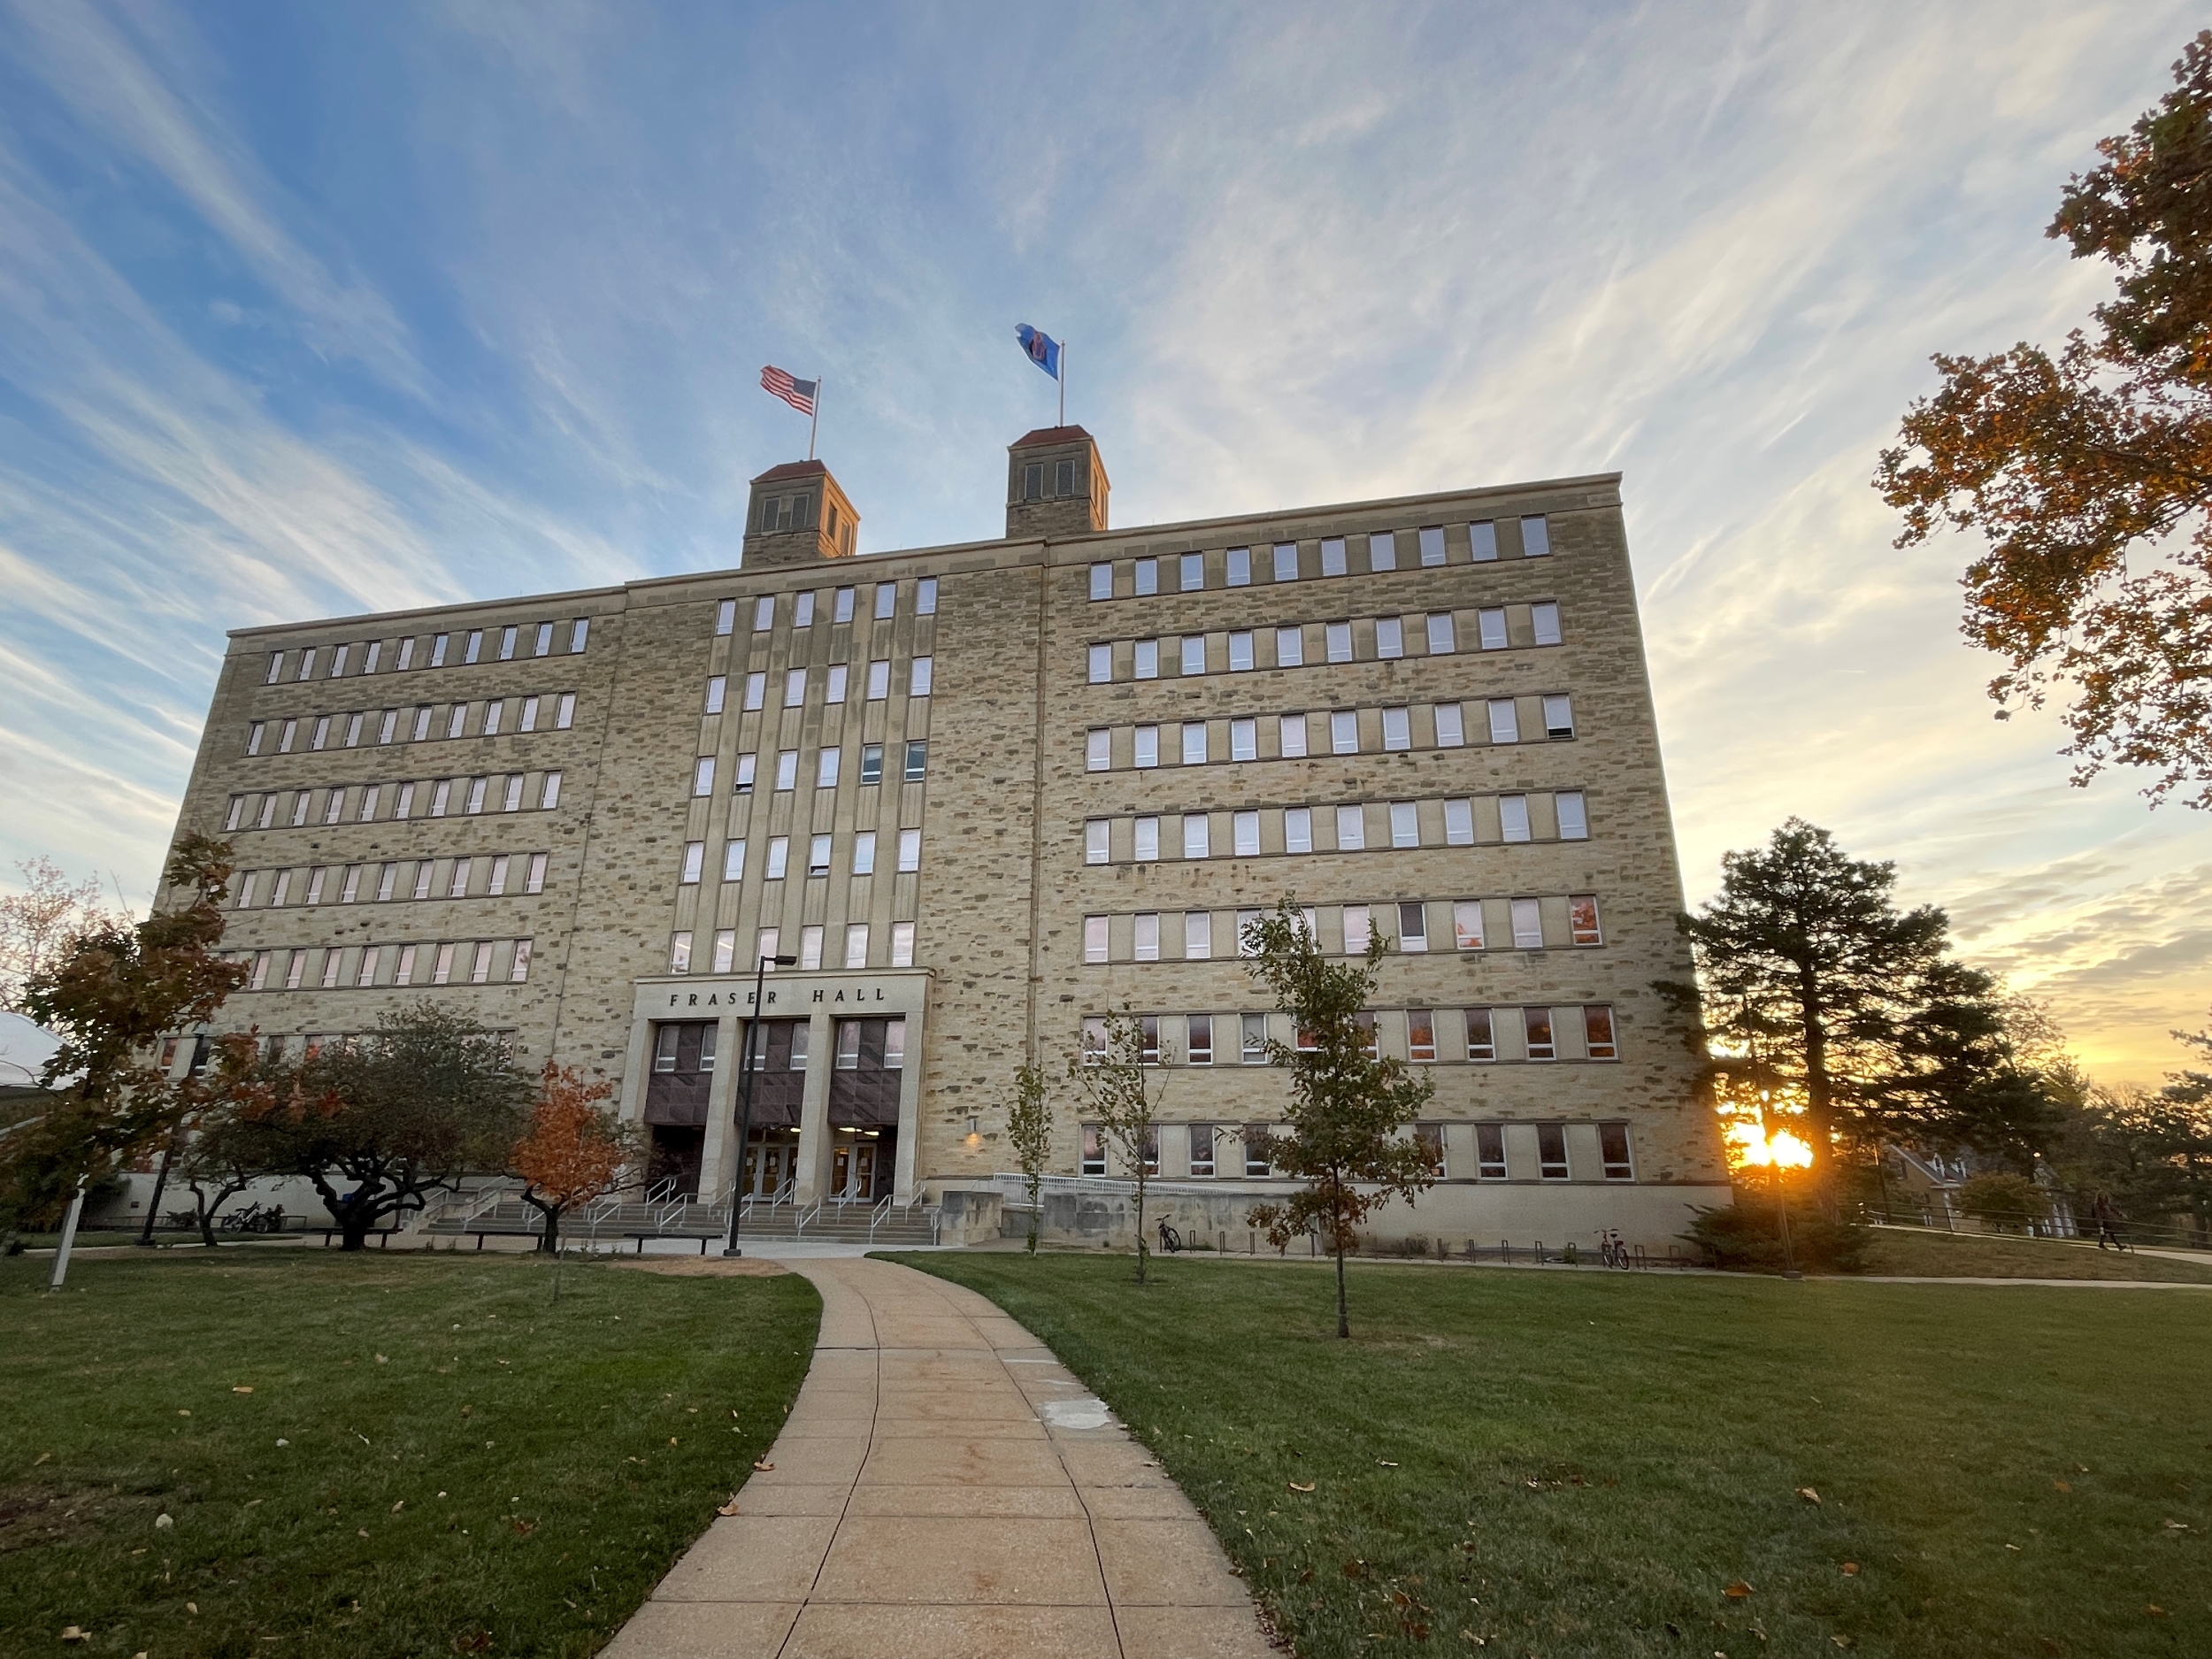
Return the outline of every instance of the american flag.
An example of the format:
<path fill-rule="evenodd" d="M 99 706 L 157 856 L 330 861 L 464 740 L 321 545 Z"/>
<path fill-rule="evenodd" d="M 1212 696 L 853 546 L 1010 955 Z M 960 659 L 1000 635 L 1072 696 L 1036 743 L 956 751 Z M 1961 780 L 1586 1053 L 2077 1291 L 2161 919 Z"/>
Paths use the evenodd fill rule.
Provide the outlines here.
<path fill-rule="evenodd" d="M 799 412 L 812 416 L 815 411 L 815 397 L 818 385 L 818 381 L 796 380 L 786 371 L 773 366 L 764 366 L 761 373 L 761 385 L 763 388 L 787 403 Z"/>

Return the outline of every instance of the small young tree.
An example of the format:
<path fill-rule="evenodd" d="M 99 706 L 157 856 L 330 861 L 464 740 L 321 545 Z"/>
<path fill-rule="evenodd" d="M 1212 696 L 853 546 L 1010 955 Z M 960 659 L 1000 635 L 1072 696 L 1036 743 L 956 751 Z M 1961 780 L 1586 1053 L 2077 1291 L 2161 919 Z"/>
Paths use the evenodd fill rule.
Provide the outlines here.
<path fill-rule="evenodd" d="M 1398 1058 L 1378 1056 L 1371 1026 L 1359 1017 L 1368 1006 L 1388 941 L 1377 933 L 1356 962 L 1337 964 L 1323 956 L 1299 909 L 1286 897 L 1273 912 L 1247 925 L 1240 941 L 1252 978 L 1273 995 L 1278 1010 L 1292 1017 L 1302 1041 L 1296 1046 L 1269 1040 L 1270 1063 L 1291 1073 L 1286 1134 L 1267 1138 L 1269 1162 L 1308 1183 L 1285 1202 L 1258 1204 L 1247 1217 L 1279 1248 L 1318 1226 L 1335 1257 L 1339 1337 L 1349 1337 L 1344 1262 L 1359 1221 L 1394 1196 L 1410 1203 L 1434 1181 L 1428 1154 L 1402 1133 L 1433 1094 L 1432 1081 Z"/>
<path fill-rule="evenodd" d="M 1164 1059 L 1156 1032 L 1148 1033 L 1144 1020 L 1125 1009 L 1087 1024 L 1081 1047 L 1066 1070 L 1110 1148 L 1114 1148 L 1133 1177 L 1136 1205 L 1137 1281 L 1146 1284 L 1149 1251 L 1145 1227 L 1149 1161 L 1156 1156 L 1157 1113 L 1166 1080 L 1156 1072 Z"/>
<path fill-rule="evenodd" d="M 545 1218 L 540 1250 L 557 1253 L 562 1217 L 620 1187 L 626 1168 L 635 1165 L 641 1152 L 635 1128 L 623 1124 L 598 1105 L 614 1093 L 611 1083 L 587 1083 L 576 1070 L 548 1062 L 542 1070 L 526 1133 L 511 1149 L 511 1171 L 526 1183 L 522 1197 Z"/>
<path fill-rule="evenodd" d="M 1041 1192 L 1051 1148 L 1053 1114 L 1046 1091 L 1046 1074 L 1041 1067 L 1025 1064 L 1015 1074 L 1015 1094 L 1007 1114 L 1007 1134 L 1018 1157 L 1030 1210 L 1026 1251 L 1033 1257 L 1040 1245 Z"/>

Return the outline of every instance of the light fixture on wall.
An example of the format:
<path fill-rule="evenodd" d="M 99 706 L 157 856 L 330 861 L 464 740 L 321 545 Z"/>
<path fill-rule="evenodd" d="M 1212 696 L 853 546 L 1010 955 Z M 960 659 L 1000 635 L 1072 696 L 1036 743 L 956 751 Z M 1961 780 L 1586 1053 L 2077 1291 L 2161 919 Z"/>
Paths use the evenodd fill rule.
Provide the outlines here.
<path fill-rule="evenodd" d="M 975 1115 L 970 1115 L 966 1143 L 972 1147 L 979 1144 L 979 1118 Z"/>

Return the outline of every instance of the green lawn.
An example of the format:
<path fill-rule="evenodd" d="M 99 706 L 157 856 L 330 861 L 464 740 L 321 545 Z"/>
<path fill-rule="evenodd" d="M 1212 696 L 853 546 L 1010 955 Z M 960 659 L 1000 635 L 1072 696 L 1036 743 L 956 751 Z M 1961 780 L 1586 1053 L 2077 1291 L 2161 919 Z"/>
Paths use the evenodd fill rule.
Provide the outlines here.
<path fill-rule="evenodd" d="M 1936 1286 L 1354 1265 L 1351 1342 L 1335 1341 L 1329 1274 L 1295 1265 L 1172 1260 L 1139 1289 L 1127 1257 L 937 1255 L 902 1259 L 988 1294 L 1047 1342 L 1130 1424 L 1200 1506 L 1302 1659 L 1488 1649 L 1520 1655 L 1866 1654 L 1944 1659 L 2020 1655 L 2177 1655 L 2212 1652 L 2212 1291 Z"/>
<path fill-rule="evenodd" d="M 0 1260 L 0 1653 L 199 1655 L 590 1655 L 635 1608 L 772 1440 L 809 1366 L 820 1302 L 803 1279 L 673 1278 L 606 1263 L 568 1264 L 557 1305 L 549 1265 L 526 1257 L 240 1250 L 80 1258 L 63 1294 L 43 1295 L 50 1258 Z M 62 1645 L 67 1625 L 92 1632 L 89 1643 Z"/>
<path fill-rule="evenodd" d="M 1887 1227 L 1876 1230 L 1866 1260 L 1866 1271 L 1881 1275 L 2094 1279 L 2212 1284 L 2212 1256 L 2185 1260 L 2137 1252 L 2100 1251 L 2093 1242 L 1947 1233 L 1944 1231 Z"/>

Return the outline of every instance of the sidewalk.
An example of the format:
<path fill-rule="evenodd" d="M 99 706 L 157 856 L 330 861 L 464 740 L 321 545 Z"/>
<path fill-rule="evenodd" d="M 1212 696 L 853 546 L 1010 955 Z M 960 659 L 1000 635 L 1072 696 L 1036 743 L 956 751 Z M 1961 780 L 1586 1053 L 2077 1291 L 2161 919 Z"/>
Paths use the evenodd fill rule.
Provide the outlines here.
<path fill-rule="evenodd" d="M 736 1515 L 716 1520 L 605 1651 L 609 1659 L 1271 1659 L 1249 1597 L 1204 1522 L 1150 1457 L 1033 1336 L 979 1294 L 887 1262 L 818 1257 L 791 1262 L 819 1288 L 826 1307 L 812 1368 L 779 1440 L 738 1496 Z"/>

